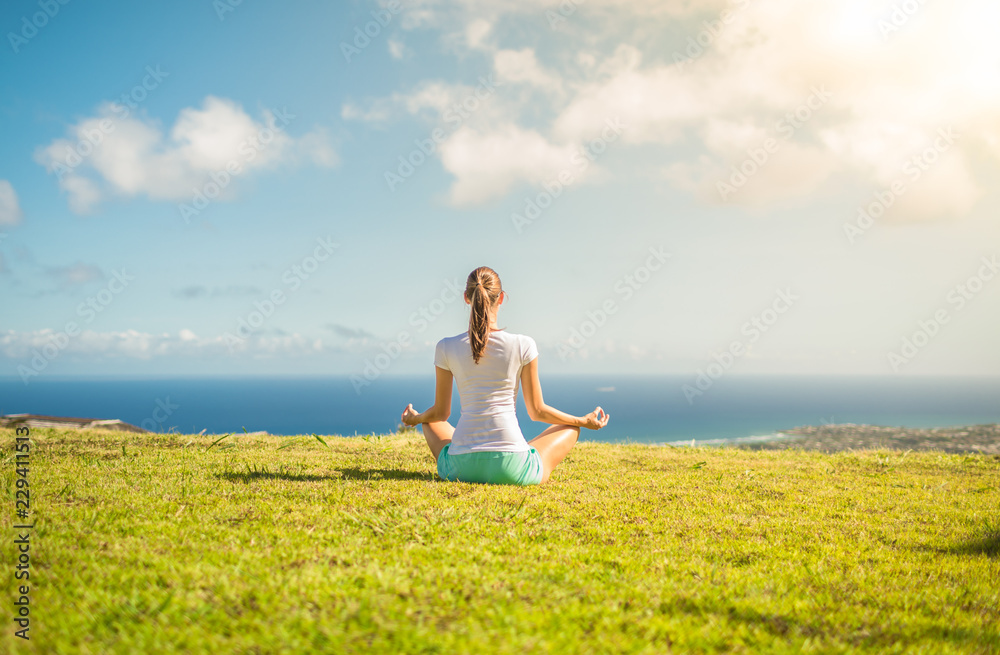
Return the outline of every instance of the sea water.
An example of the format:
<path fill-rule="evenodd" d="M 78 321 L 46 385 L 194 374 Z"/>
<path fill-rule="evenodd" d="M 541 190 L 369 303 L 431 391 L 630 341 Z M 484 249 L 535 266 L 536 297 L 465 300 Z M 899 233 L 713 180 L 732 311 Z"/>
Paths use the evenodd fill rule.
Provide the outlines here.
<path fill-rule="evenodd" d="M 914 427 L 941 427 L 1000 422 L 1000 378 L 832 377 L 723 377 L 690 402 L 681 390 L 688 378 L 660 376 L 545 377 L 542 381 L 545 403 L 571 414 L 582 415 L 601 405 L 611 416 L 610 425 L 599 432 L 583 430 L 582 439 L 611 442 L 716 444 L 781 438 L 781 432 L 797 426 L 848 423 Z M 26 413 L 122 420 L 157 432 L 210 433 L 265 431 L 275 435 L 316 434 L 362 435 L 395 431 L 407 402 L 422 412 L 432 403 L 434 395 L 432 376 L 381 378 L 357 392 L 347 377 L 171 378 L 41 378 L 26 384 L 15 378 L 0 379 L 0 414 Z M 529 420 L 520 397 L 517 410 L 524 435 L 530 440 L 547 426 Z M 456 423 L 461 411 L 457 391 L 453 395 L 452 425 Z"/>

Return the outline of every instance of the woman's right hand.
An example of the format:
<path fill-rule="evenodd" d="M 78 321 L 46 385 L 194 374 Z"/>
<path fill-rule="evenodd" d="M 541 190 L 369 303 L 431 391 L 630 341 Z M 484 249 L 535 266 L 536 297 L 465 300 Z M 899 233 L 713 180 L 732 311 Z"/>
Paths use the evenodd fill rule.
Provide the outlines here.
<path fill-rule="evenodd" d="M 419 416 L 411 404 L 408 404 L 401 416 L 401 421 L 404 425 L 412 427 L 419 424 L 417 420 Z"/>
<path fill-rule="evenodd" d="M 598 430 L 606 426 L 610 418 L 610 415 L 605 413 L 603 409 L 598 406 L 595 410 L 583 417 L 584 423 L 582 427 L 594 430 Z"/>

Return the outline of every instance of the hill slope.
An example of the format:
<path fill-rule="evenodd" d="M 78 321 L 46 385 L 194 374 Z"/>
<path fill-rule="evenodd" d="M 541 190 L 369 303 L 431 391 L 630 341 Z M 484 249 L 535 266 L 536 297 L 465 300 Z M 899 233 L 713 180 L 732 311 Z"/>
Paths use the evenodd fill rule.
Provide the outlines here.
<path fill-rule="evenodd" d="M 355 652 L 884 652 L 985 653 L 1000 650 L 1000 519 L 1000 457 L 933 453 L 757 451 L 581 443 L 545 487 L 513 488 L 442 482 L 418 433 L 363 438 L 231 436 L 213 445 L 217 437 L 38 430 L 33 434 L 28 475 L 31 492 L 31 641 L 17 639 L 9 622 L 0 639 L 0 652 Z M 0 430 L 5 460 L 1 479 L 14 512 L 13 431 Z M 17 552 L 10 536 L 1 545 L 5 567 L 13 570 Z M 5 570 L 4 605 L 9 610 L 16 597 L 13 578 Z"/>

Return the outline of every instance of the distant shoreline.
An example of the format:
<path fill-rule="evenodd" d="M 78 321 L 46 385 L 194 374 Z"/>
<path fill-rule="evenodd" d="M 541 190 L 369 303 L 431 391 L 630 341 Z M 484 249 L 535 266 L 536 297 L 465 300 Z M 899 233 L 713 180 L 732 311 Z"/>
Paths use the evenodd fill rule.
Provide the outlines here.
<path fill-rule="evenodd" d="M 1000 424 L 977 425 L 960 427 L 927 429 L 848 424 L 802 426 L 780 432 L 787 438 L 733 445 L 740 448 L 758 450 L 776 450 L 797 449 L 833 452 L 848 450 L 872 450 L 876 449 L 926 451 L 936 451 L 948 453 L 975 453 L 1000 456 Z"/>

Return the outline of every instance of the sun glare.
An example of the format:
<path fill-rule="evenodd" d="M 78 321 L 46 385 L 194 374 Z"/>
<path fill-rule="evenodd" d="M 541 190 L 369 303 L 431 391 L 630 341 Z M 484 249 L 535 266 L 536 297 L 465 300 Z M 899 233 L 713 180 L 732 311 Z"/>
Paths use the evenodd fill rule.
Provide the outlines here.
<path fill-rule="evenodd" d="M 831 14 L 827 19 L 821 18 L 820 28 L 825 34 L 828 40 L 838 47 L 863 48 L 869 48 L 878 43 L 877 17 L 872 14 L 870 3 L 856 0 L 846 0 L 832 9 Z"/>
<path fill-rule="evenodd" d="M 993 0 L 987 2 L 977 2 L 972 4 L 955 18 L 949 40 L 962 54 L 961 71 L 957 74 L 966 88 L 976 96 L 985 99 L 1000 100 L 1000 41 L 996 37 L 996 30 L 1000 23 L 1000 6 Z"/>

